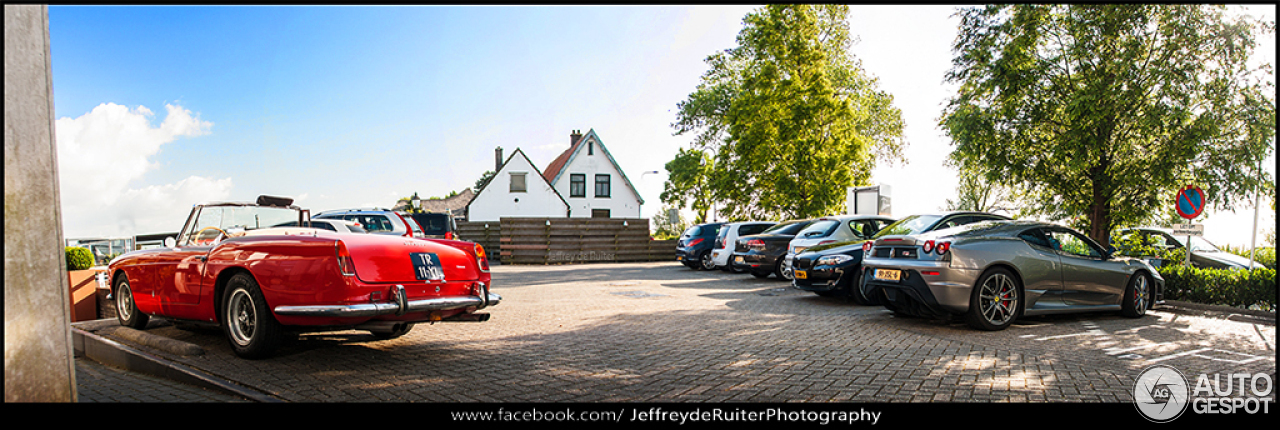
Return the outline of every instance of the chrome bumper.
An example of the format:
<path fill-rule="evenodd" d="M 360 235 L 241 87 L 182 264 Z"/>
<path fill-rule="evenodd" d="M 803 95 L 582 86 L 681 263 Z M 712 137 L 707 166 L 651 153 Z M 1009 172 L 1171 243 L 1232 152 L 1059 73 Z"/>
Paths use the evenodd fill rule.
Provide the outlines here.
<path fill-rule="evenodd" d="M 414 300 L 407 300 L 403 286 L 397 284 L 392 291 L 392 302 L 385 302 L 343 305 L 325 305 L 279 306 L 274 309 L 275 314 L 291 316 L 332 317 L 365 317 L 387 315 L 402 315 L 412 312 L 461 309 L 475 306 L 477 310 L 496 305 L 501 301 L 501 296 L 488 291 L 488 286 L 484 285 L 479 296 L 456 296 Z"/>

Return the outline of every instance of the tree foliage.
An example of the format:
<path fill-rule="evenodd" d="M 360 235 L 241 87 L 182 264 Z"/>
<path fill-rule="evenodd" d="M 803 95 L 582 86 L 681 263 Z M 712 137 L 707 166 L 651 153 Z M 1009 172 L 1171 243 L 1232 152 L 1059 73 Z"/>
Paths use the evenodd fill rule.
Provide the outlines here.
<path fill-rule="evenodd" d="M 714 162 L 705 152 L 695 149 L 685 149 L 681 148 L 673 160 L 667 163 L 665 167 L 669 174 L 660 198 L 663 202 L 678 208 L 690 207 L 696 214 L 694 222 L 699 223 L 705 223 L 711 203 L 710 191 L 707 182 L 713 168 Z"/>
<path fill-rule="evenodd" d="M 1274 82 L 1266 80 L 1271 67 L 1250 68 L 1248 61 L 1259 34 L 1272 33 L 1275 25 L 1229 14 L 1224 6 L 1181 4 L 1055 5 L 1023 4 L 982 6 L 964 9 L 949 81 L 962 85 L 943 113 L 942 124 L 956 146 L 951 157 L 961 169 L 973 169 L 991 182 L 1025 188 L 1027 210 L 1056 219 L 1084 218 L 1090 237 L 1105 243 L 1111 229 L 1143 222 L 1170 205 L 1178 188 L 1192 183 L 1204 188 L 1213 207 L 1226 210 L 1252 195 L 1258 185 L 1275 187 L 1258 168 L 1258 160 L 1274 151 Z"/>
<path fill-rule="evenodd" d="M 870 172 L 876 160 L 901 159 L 903 120 L 890 95 L 878 89 L 876 80 L 868 76 L 848 53 L 851 42 L 847 21 L 848 7 L 839 5 L 769 5 L 747 15 L 736 47 L 707 57 L 710 68 L 694 92 L 679 107 L 675 134 L 695 133 L 694 150 L 705 151 L 714 161 L 705 165 L 703 182 L 720 214 L 729 220 L 796 218 L 843 212 L 847 186 L 869 185 Z M 682 201 L 662 199 L 683 208 Z"/>

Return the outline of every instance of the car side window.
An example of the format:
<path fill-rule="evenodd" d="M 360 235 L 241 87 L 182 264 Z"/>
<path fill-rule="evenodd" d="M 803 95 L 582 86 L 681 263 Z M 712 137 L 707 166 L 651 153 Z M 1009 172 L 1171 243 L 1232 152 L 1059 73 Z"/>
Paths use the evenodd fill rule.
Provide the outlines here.
<path fill-rule="evenodd" d="M 1058 230 L 1047 232 L 1051 243 L 1055 249 L 1064 253 L 1077 256 L 1091 258 L 1100 258 L 1103 254 L 1091 245 L 1081 237 L 1071 232 Z"/>
<path fill-rule="evenodd" d="M 1041 229 L 1032 229 L 1019 234 L 1019 238 L 1034 246 L 1035 246 L 1047 249 L 1055 249 L 1052 245 Z"/>

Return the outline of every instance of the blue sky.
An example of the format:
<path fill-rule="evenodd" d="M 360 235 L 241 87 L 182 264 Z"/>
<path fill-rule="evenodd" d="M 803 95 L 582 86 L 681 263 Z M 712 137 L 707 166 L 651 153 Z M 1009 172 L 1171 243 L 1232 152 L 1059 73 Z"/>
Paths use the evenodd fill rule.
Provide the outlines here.
<path fill-rule="evenodd" d="M 192 203 L 208 200 L 251 200 L 261 193 L 296 197 L 299 205 L 316 211 L 359 206 L 390 206 L 407 195 L 440 196 L 472 185 L 494 162 L 494 148 L 522 149 L 540 169 L 568 146 L 570 131 L 594 129 L 645 199 L 644 217 L 659 211 L 663 176 L 642 173 L 661 169 L 690 138 L 672 135 L 676 106 L 697 86 L 708 55 L 731 47 L 750 6 L 356 7 L 49 6 L 50 33 L 65 235 L 70 238 L 177 231 Z M 892 186 L 895 216 L 937 210 L 954 194 L 954 173 L 940 164 L 950 143 L 934 124 L 953 88 L 943 82 L 957 23 L 952 6 L 852 6 L 851 30 L 860 40 L 851 50 L 903 111 L 907 124 L 908 164 L 876 168 L 872 180 Z M 1215 227 L 1205 226 L 1212 241 Z M 1265 9 L 1274 20 L 1274 5 Z"/>

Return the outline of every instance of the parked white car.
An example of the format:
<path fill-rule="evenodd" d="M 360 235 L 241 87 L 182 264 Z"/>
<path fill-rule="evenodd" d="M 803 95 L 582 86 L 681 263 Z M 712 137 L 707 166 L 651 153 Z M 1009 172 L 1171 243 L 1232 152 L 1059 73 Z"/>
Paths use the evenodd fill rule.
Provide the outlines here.
<path fill-rule="evenodd" d="M 860 241 L 869 239 L 882 228 L 894 222 L 893 218 L 875 215 L 842 215 L 824 217 L 814 220 L 809 226 L 797 233 L 789 243 L 786 255 L 782 267 L 781 273 L 785 279 L 791 279 L 793 275 L 792 263 L 796 255 L 813 246 L 842 242 Z"/>
<path fill-rule="evenodd" d="M 757 234 L 763 232 L 777 223 L 761 221 L 730 223 L 722 226 L 718 234 L 711 253 L 713 266 L 722 270 L 737 272 L 730 263 L 730 259 L 734 251 L 734 245 L 740 237 Z"/>

